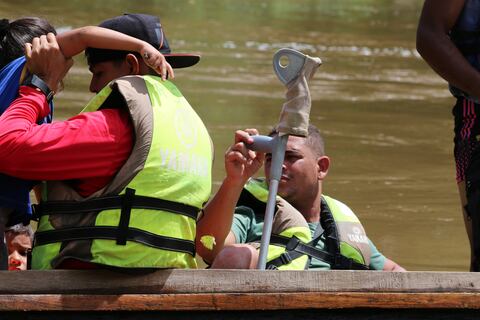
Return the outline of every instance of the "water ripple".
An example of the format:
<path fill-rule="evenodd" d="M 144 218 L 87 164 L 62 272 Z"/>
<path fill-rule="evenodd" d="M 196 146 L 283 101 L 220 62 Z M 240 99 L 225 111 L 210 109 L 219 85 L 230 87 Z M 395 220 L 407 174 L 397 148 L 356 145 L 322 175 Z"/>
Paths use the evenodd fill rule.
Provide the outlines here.
<path fill-rule="evenodd" d="M 253 49 L 264 52 L 267 51 L 274 51 L 285 47 L 290 48 L 304 52 L 317 53 L 326 52 L 341 53 L 354 56 L 371 57 L 389 57 L 412 58 L 421 59 L 421 57 L 415 48 L 408 48 L 399 46 L 389 47 L 378 47 L 349 45 L 326 45 L 295 42 L 280 42 L 274 43 L 254 41 L 247 41 L 244 43 L 237 43 L 234 41 L 230 40 L 223 43 L 221 46 L 226 49 L 238 50 L 240 48 Z"/>

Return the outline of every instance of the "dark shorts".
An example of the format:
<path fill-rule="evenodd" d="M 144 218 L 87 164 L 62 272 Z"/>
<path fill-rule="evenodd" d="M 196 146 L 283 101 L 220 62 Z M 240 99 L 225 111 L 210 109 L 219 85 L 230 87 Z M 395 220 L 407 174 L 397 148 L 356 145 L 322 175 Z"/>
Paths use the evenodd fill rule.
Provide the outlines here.
<path fill-rule="evenodd" d="M 472 228 L 472 243 L 473 257 L 471 271 L 480 271 L 480 147 L 480 118 L 480 105 L 465 99 L 459 98 L 452 112 L 455 118 L 455 124 L 454 151 L 456 166 L 457 183 L 465 181 L 467 203 L 464 208 L 469 217 Z"/>
<path fill-rule="evenodd" d="M 454 134 L 454 154 L 456 166 L 456 177 L 457 183 L 468 180 L 467 175 L 471 176 L 477 173 L 476 171 L 480 171 L 480 104 L 477 104 L 472 101 L 462 98 L 458 98 L 457 102 L 452 111 L 455 121 Z"/>

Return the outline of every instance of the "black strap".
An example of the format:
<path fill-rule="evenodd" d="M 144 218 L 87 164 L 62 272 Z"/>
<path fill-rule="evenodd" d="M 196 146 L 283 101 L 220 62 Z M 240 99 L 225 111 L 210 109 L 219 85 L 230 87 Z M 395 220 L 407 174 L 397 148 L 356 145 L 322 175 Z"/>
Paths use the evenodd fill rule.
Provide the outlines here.
<path fill-rule="evenodd" d="M 366 270 L 370 269 L 366 266 L 340 254 L 333 254 L 317 248 L 311 245 L 312 241 L 307 244 L 303 243 L 294 236 L 291 238 L 273 234 L 271 236 L 270 244 L 279 245 L 286 248 L 286 252 L 282 253 L 279 257 L 268 262 L 269 265 L 281 266 L 289 263 L 295 259 L 303 255 L 307 255 L 328 263 L 332 269 L 357 270 Z"/>
<path fill-rule="evenodd" d="M 125 197 L 130 197 L 131 195 L 122 195 L 108 196 L 82 201 L 53 201 L 41 202 L 40 204 L 32 205 L 33 216 L 36 220 L 43 215 L 56 214 L 67 214 L 86 213 L 94 211 L 98 211 L 115 209 L 119 209 L 123 208 Z M 195 207 L 171 201 L 144 196 L 134 195 L 132 200 L 129 198 L 128 203 L 131 203 L 131 208 L 156 210 L 161 210 L 184 215 L 196 220 L 199 209 Z"/>
<path fill-rule="evenodd" d="M 282 246 L 286 248 L 286 252 L 285 252 L 277 258 L 268 263 L 274 263 L 274 261 L 278 259 L 282 264 L 287 264 L 293 260 L 305 254 L 311 257 L 314 257 L 318 259 L 326 262 L 331 265 L 335 262 L 334 256 L 327 252 L 303 243 L 296 237 L 294 236 L 290 238 L 274 234 L 271 234 L 270 244 Z"/>
<path fill-rule="evenodd" d="M 94 239 L 117 240 L 119 227 L 95 226 L 93 227 L 81 227 L 44 231 L 35 233 L 35 246 L 66 241 L 79 240 Z M 193 241 L 185 240 L 158 235 L 142 230 L 134 228 L 128 228 L 126 231 L 126 240 L 138 242 L 154 248 L 187 253 L 195 257 L 195 245 Z"/>
<path fill-rule="evenodd" d="M 126 245 L 128 229 L 130 220 L 132 204 L 133 204 L 133 200 L 135 196 L 135 190 L 127 187 L 124 197 L 123 197 L 121 213 L 119 221 L 118 230 L 117 241 L 117 245 Z"/>
<path fill-rule="evenodd" d="M 287 251 L 283 253 L 278 257 L 270 261 L 268 261 L 266 266 L 268 270 L 276 270 L 281 266 L 289 264 L 289 263 L 298 258 L 302 256 L 303 254 L 297 251 L 293 251 L 289 252 Z"/>
<path fill-rule="evenodd" d="M 340 246 L 339 235 L 333 214 L 326 200 L 322 196 L 321 203 L 321 211 L 319 224 L 326 230 L 324 231 L 325 237 L 324 244 L 325 242 L 325 251 L 326 251 L 335 256 L 340 254 Z"/>
<path fill-rule="evenodd" d="M 30 86 L 31 87 L 38 88 L 45 96 L 48 103 L 52 101 L 54 94 L 55 96 L 55 91 L 51 90 L 48 86 L 44 81 L 44 80 L 34 74 L 32 74 L 26 78 L 23 82 L 22 85 Z"/>

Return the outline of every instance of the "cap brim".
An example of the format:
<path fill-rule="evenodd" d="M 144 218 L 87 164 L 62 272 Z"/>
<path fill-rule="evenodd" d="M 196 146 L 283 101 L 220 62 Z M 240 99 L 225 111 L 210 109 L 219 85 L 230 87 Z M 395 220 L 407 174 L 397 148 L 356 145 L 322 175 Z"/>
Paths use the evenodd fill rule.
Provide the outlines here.
<path fill-rule="evenodd" d="M 200 56 L 199 55 L 191 54 L 180 54 L 176 53 L 178 54 L 164 54 L 165 57 L 167 61 L 172 67 L 173 68 L 184 68 L 192 66 L 199 62 L 200 58 Z"/>

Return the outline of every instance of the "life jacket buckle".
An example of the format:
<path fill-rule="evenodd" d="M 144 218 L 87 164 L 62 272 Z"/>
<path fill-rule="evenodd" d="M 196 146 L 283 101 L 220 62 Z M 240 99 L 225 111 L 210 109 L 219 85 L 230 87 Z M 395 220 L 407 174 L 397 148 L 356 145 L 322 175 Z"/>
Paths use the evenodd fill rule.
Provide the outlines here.
<path fill-rule="evenodd" d="M 299 243 L 300 243 L 300 238 L 299 240 L 296 236 L 292 236 L 286 245 L 286 249 L 287 251 L 291 251 L 295 250 Z"/>
<path fill-rule="evenodd" d="M 267 265 L 266 269 L 269 270 L 278 270 L 278 267 L 276 265 L 272 264 L 267 264 Z"/>
<path fill-rule="evenodd" d="M 280 260 L 281 264 L 280 264 L 281 266 L 286 265 L 293 261 L 293 259 L 289 253 L 288 251 L 287 251 L 283 253 L 278 257 Z"/>

